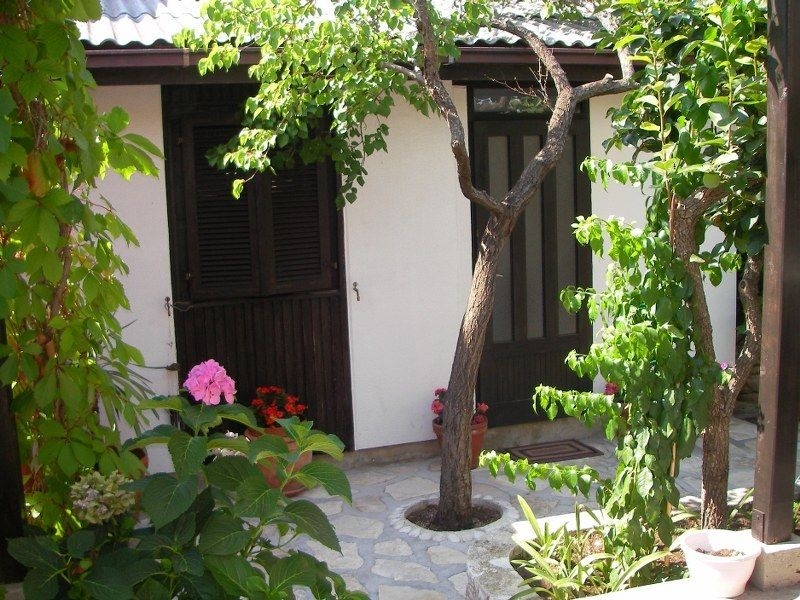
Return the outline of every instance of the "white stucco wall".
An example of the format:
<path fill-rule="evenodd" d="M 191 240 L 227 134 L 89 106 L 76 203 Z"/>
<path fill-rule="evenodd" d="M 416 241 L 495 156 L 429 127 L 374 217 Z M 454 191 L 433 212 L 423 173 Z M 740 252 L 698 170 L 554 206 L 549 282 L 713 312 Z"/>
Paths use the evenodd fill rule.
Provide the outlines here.
<path fill-rule="evenodd" d="M 127 247 L 121 243 L 117 245 L 117 250 L 130 269 L 129 275 L 122 279 L 131 309 L 118 314 L 119 322 L 126 327 L 124 333 L 126 341 L 139 349 L 143 354 L 147 367 L 138 371 L 149 380 L 155 394 L 172 394 L 178 391 L 177 373 L 160 368 L 176 362 L 173 321 L 165 308 L 165 298 L 171 296 L 170 263 L 166 197 L 162 160 L 158 160 L 159 178 L 136 175 L 129 182 L 114 174 L 110 174 L 98 185 L 98 191 L 110 201 L 122 219 L 133 231 L 139 242 L 139 247 Z M 110 86 L 97 89 L 94 95 L 99 110 L 107 110 L 114 106 L 122 106 L 131 118 L 128 131 L 143 135 L 163 150 L 160 86 Z M 170 470 L 170 463 L 164 448 L 152 448 L 149 452 L 151 471 Z M 151 418 L 151 424 L 158 423 Z"/>
<path fill-rule="evenodd" d="M 732 363 L 735 356 L 736 316 L 736 275 L 728 273 L 723 279 L 722 283 L 716 287 L 706 284 L 706 291 L 711 312 L 716 354 L 719 361 Z M 635 187 L 612 183 L 605 191 L 600 184 L 592 184 L 592 212 L 602 217 L 616 216 L 643 225 L 645 210 L 645 195 Z M 605 152 L 601 143 L 612 134 L 611 122 L 605 116 L 609 109 L 619 104 L 621 96 L 609 96 L 590 100 L 590 143 L 591 153 L 596 156 L 604 156 Z M 609 261 L 595 257 L 593 259 L 593 286 L 598 289 L 604 289 L 606 273 Z M 709 248 L 722 239 L 721 233 L 715 229 L 708 237 L 706 244 Z M 626 155 L 618 150 L 612 150 L 607 156 L 613 160 L 624 160 Z M 601 391 L 604 383 L 598 379 L 595 383 L 595 390 Z M 595 335 L 599 330 L 595 324 Z"/>
<path fill-rule="evenodd" d="M 432 439 L 430 406 L 435 388 L 447 385 L 458 330 L 471 279 L 471 221 L 469 204 L 459 192 L 446 124 L 439 118 L 424 119 L 405 103 L 399 102 L 390 119 L 389 154 L 379 153 L 366 162 L 368 176 L 356 203 L 344 209 L 346 259 L 355 443 L 357 449 Z M 460 113 L 466 115 L 466 89 L 458 86 L 453 92 Z M 357 282 L 361 301 L 351 288 Z"/>
<path fill-rule="evenodd" d="M 457 333 L 471 280 L 471 229 L 470 204 L 460 195 L 449 145 L 449 135 L 444 122 L 437 118 L 424 119 L 401 101 L 390 118 L 389 154 L 378 154 L 367 160 L 368 177 L 357 202 L 344 208 L 347 291 L 355 447 L 361 449 L 431 439 L 429 406 L 434 388 L 447 384 Z M 140 240 L 140 248 L 118 248 L 131 269 L 124 281 L 132 310 L 120 315 L 127 341 L 142 350 L 147 366 L 162 367 L 176 361 L 173 321 L 165 309 L 165 298 L 171 294 L 166 198 L 163 170 L 160 179 L 136 177 L 129 183 L 112 174 L 101 183 L 100 192 L 110 200 Z M 131 130 L 146 136 L 160 147 L 163 142 L 160 92 L 157 86 L 101 87 L 94 96 L 102 110 L 121 105 L 131 114 Z M 709 289 L 719 358 L 731 361 L 735 343 L 735 281 L 730 276 L 717 288 Z M 612 185 L 607 191 L 596 185 L 592 189 L 593 212 L 605 217 L 615 215 L 642 223 L 645 197 L 634 188 Z M 602 141 L 611 133 L 605 114 L 615 98 L 592 100 L 590 107 L 592 153 L 602 154 Z M 150 368 L 142 370 L 157 394 L 175 393 L 179 384 L 174 372 Z M 594 286 L 602 287 L 607 263 L 595 259 L 593 266 Z M 165 451 L 151 453 L 151 466 L 157 470 L 170 468 Z M 453 91 L 460 112 L 466 115 L 466 89 L 457 86 Z M 357 282 L 361 301 L 351 287 Z"/>

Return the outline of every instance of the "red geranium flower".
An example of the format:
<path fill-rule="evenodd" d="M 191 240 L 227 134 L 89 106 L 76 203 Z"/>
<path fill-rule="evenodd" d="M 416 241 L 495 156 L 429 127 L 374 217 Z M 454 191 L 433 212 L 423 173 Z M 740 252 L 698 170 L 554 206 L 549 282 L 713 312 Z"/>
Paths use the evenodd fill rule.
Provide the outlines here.
<path fill-rule="evenodd" d="M 446 407 L 445 398 L 447 392 L 447 388 L 437 388 L 434 392 L 435 397 L 431 404 L 431 410 L 436 416 L 435 421 L 438 425 L 442 423 L 442 415 Z M 487 404 L 483 403 L 478 403 L 475 407 L 471 422 L 473 424 L 477 424 L 487 420 L 486 413 L 489 408 Z"/>
<path fill-rule="evenodd" d="M 256 387 L 256 397 L 251 401 L 250 405 L 253 409 L 260 426 L 265 427 L 275 426 L 277 420 L 290 416 L 303 417 L 308 409 L 308 405 L 300 403 L 299 397 L 287 394 L 284 388 L 274 385 Z"/>

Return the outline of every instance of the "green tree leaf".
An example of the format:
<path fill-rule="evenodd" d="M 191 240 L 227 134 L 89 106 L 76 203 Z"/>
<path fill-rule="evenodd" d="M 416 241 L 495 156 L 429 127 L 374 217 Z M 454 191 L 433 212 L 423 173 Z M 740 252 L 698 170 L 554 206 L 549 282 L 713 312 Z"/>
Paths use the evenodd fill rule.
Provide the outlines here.
<path fill-rule="evenodd" d="M 217 412 L 223 419 L 239 423 L 249 427 L 257 427 L 257 424 L 252 410 L 247 407 L 236 403 L 231 404 L 220 404 L 217 408 Z"/>
<path fill-rule="evenodd" d="M 315 583 L 316 565 L 310 564 L 309 558 L 304 555 L 296 554 L 278 560 L 271 564 L 269 570 L 269 581 L 270 589 L 274 592 L 279 592 L 284 590 L 288 590 L 293 586 L 297 586 L 312 587 Z"/>
<path fill-rule="evenodd" d="M 21 564 L 32 569 L 39 569 L 44 573 L 57 571 L 60 567 L 61 563 L 58 552 L 58 548 L 54 542 L 48 536 L 33 536 L 29 537 L 8 539 L 8 553 Z"/>
<path fill-rule="evenodd" d="M 263 435 L 250 442 L 249 449 L 249 460 L 255 462 L 264 458 L 278 456 L 289 452 L 288 446 L 286 442 L 282 437 L 274 435 Z"/>
<path fill-rule="evenodd" d="M 217 411 L 206 407 L 202 404 L 196 404 L 184 408 L 180 413 L 181 420 L 191 429 L 196 432 L 200 432 L 219 425 L 222 423 L 222 417 Z"/>
<path fill-rule="evenodd" d="M 126 580 L 125 574 L 120 570 L 102 566 L 96 566 L 89 570 L 86 577 L 83 581 L 83 585 L 93 599 L 98 600 L 126 600 L 134 598 L 133 590 Z"/>
<path fill-rule="evenodd" d="M 235 597 L 248 597 L 249 592 L 249 588 L 246 582 L 250 577 L 257 576 L 263 579 L 263 575 L 245 559 L 239 556 L 231 556 L 223 555 L 221 556 L 211 556 L 206 559 L 206 567 L 225 592 Z"/>
<path fill-rule="evenodd" d="M 67 16 L 73 20 L 86 22 L 99 20 L 102 14 L 99 0 L 74 0 L 74 2 L 71 6 L 71 9 Z"/>
<path fill-rule="evenodd" d="M 262 521 L 268 521 L 276 512 L 280 506 L 278 502 L 281 496 L 280 491 L 269 486 L 265 481 L 263 476 L 260 472 L 243 481 L 237 489 L 237 499 L 233 509 L 233 514 L 238 517 L 249 518 L 256 518 Z"/>
<path fill-rule="evenodd" d="M 242 482 L 251 477 L 260 476 L 260 472 L 256 466 L 252 464 L 243 456 L 225 456 L 215 458 L 212 462 L 204 466 L 204 471 L 209 484 L 231 492 L 236 490 Z"/>
<path fill-rule="evenodd" d="M 145 581 L 142 585 L 137 587 L 136 592 L 137 598 L 140 600 L 171 600 L 172 596 L 169 590 L 156 579 L 152 578 Z"/>
<path fill-rule="evenodd" d="M 96 542 L 96 535 L 93 530 L 83 529 L 75 532 L 67 538 L 67 551 L 71 557 L 79 559 L 84 557 L 86 553 Z"/>
<path fill-rule="evenodd" d="M 36 568 L 31 570 L 27 573 L 23 582 L 23 589 L 24 597 L 35 600 L 49 600 L 58 597 L 59 588 L 57 572 Z"/>
<path fill-rule="evenodd" d="M 300 481 L 309 487 L 313 487 L 313 485 L 318 483 L 322 485 L 329 494 L 339 496 L 350 502 L 352 500 L 350 484 L 342 470 L 337 466 L 327 462 L 321 461 L 312 461 L 294 474 L 300 476 Z"/>
<path fill-rule="evenodd" d="M 167 424 L 159 424 L 159 425 L 143 433 L 135 438 L 130 439 L 123 445 L 123 449 L 127 450 L 144 447 L 150 444 L 157 443 L 167 443 L 179 430 L 174 426 Z"/>

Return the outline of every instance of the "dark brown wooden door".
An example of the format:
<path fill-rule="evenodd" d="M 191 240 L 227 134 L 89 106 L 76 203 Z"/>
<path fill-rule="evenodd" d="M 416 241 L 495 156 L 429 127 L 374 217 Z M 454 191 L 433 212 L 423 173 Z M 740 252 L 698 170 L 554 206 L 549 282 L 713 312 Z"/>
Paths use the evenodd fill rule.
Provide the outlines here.
<path fill-rule="evenodd" d="M 334 204 L 336 177 L 329 162 L 307 165 L 253 177 L 239 201 L 232 198 L 231 185 L 237 173 L 220 171 L 210 166 L 205 154 L 239 132 L 239 109 L 249 90 L 247 86 L 165 86 L 164 101 L 176 337 L 181 379 L 195 363 L 212 357 L 224 365 L 237 384 L 237 401 L 248 403 L 258 385 L 282 385 L 309 406 L 309 416 L 318 428 L 337 435 L 351 448 L 353 435 L 341 240 L 341 221 Z"/>
<path fill-rule="evenodd" d="M 591 382 L 579 379 L 564 364 L 565 357 L 571 349 L 587 349 L 592 329 L 584 317 L 578 318 L 564 310 L 559 301 L 560 290 L 569 285 L 591 286 L 591 257 L 589 252 L 575 243 L 571 226 L 577 215 L 590 212 L 589 183 L 578 167 L 588 153 L 588 121 L 579 117 L 575 121 L 570 141 L 559 164 L 548 177 L 520 219 L 502 256 L 496 283 L 496 304 L 487 336 L 479 374 L 478 399 L 490 405 L 492 425 L 507 425 L 543 418 L 532 411 L 531 398 L 534 388 L 541 383 L 568 389 L 589 389 Z M 482 120 L 477 118 L 472 123 L 476 183 L 491 192 L 494 197 L 502 197 L 519 175 L 523 168 L 544 142 L 548 124 L 544 118 L 528 117 L 524 119 L 509 117 Z M 475 213 L 475 240 L 479 239 L 486 222 L 485 214 Z"/>

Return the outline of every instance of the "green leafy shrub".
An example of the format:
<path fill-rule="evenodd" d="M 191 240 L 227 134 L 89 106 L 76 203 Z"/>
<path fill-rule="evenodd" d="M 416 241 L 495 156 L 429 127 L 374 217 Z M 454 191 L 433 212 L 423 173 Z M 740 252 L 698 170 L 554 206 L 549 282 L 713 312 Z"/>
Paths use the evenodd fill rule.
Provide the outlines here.
<path fill-rule="evenodd" d="M 312 429 L 312 423 L 292 419 L 279 421 L 289 437 L 297 443 L 297 450 L 290 451 L 281 436 L 265 435 L 253 441 L 211 431 L 228 421 L 256 428 L 253 413 L 239 404 L 193 404 L 181 396 L 155 399 L 145 405 L 175 411 L 188 432 L 171 425 L 160 425 L 127 442 L 126 450 L 165 442 L 176 472 L 153 474 L 122 487 L 141 494 L 141 512 L 111 510 L 108 520 L 96 519 L 79 506 L 76 514 L 86 516 L 86 526 L 56 541 L 45 534 L 12 540 L 8 548 L 14 557 L 30 569 L 24 583 L 26 598 L 41 600 L 67 597 L 118 600 L 125 598 L 234 598 L 265 599 L 293 598 L 293 586 L 307 587 L 316 598 L 359 599 L 367 596 L 347 590 L 341 577 L 311 555 L 285 547 L 295 537 L 306 534 L 329 548 L 340 551 L 339 541 L 325 514 L 309 500 L 286 498 L 281 491 L 286 482 L 296 478 L 308 487 L 321 485 L 330 493 L 351 501 L 350 486 L 342 471 L 333 464 L 317 460 L 292 473 L 285 468 L 303 452 L 314 451 L 341 458 L 343 445 L 336 437 Z M 255 463 L 268 456 L 279 464 L 280 488 L 269 487 Z M 118 504 L 119 477 L 91 476 L 114 500 L 108 504 Z M 77 503 L 85 501 L 88 479 L 75 486 Z"/>
<path fill-rule="evenodd" d="M 535 405 L 553 419 L 560 410 L 590 426 L 602 422 L 607 439 L 616 441 L 617 468 L 613 477 L 603 477 L 588 467 L 519 464 L 506 456 L 488 455 L 485 461 L 491 472 L 515 476 L 524 475 L 529 486 L 544 475 L 552 487 L 588 495 L 591 483 L 596 484 L 597 500 L 613 522 L 609 535 L 615 545 L 614 553 L 629 564 L 654 551 L 658 540 L 669 545 L 675 528 L 669 512 L 679 503 L 680 494 L 676 484 L 681 459 L 691 455 L 698 435 L 706 422 L 709 391 L 725 377 L 720 367 L 693 353 L 691 311 L 685 306 L 691 291 L 683 263 L 675 257 L 665 232 L 636 228 L 617 219 L 605 221 L 596 217 L 581 218 L 575 226 L 577 241 L 589 245 L 597 255 L 611 258 L 604 291 L 572 287 L 562 292 L 562 304 L 573 313 L 585 307 L 591 320 L 601 320 L 601 335 L 584 356 L 572 351 L 566 363 L 581 377 L 600 377 L 611 383 L 606 393 L 563 391 L 544 386 L 536 388 Z"/>

